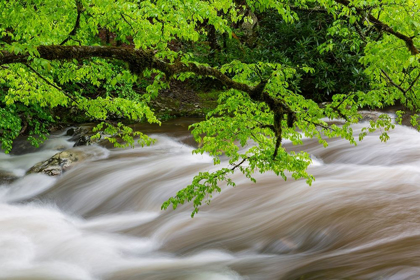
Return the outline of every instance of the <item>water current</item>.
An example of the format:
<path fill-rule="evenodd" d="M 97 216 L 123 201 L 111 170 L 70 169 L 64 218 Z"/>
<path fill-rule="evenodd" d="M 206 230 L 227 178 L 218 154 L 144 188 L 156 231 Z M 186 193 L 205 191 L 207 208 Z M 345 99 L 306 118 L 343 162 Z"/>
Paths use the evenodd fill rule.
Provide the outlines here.
<path fill-rule="evenodd" d="M 329 140 L 330 146 L 325 149 L 312 140 L 306 140 L 302 148 L 312 154 L 314 161 L 308 170 L 317 179 L 311 187 L 303 181 L 284 180 L 271 174 L 256 175 L 257 183 L 252 183 L 239 174 L 232 176 L 237 183 L 237 188 L 224 188 L 222 193 L 214 197 L 211 204 L 203 207 L 195 218 L 189 218 L 193 208 L 188 204 L 174 210 L 160 211 L 161 203 L 191 182 L 192 177 L 200 171 L 215 169 L 208 155 L 192 155 L 194 143 L 186 130 L 190 120 L 180 120 L 158 128 L 146 128 L 158 142 L 150 147 L 129 149 L 109 149 L 98 146 L 82 147 L 83 152 L 93 154 L 92 160 L 79 165 L 59 177 L 25 173 L 33 164 L 46 159 L 63 149 L 73 145 L 63 133 L 52 136 L 41 149 L 12 155 L 0 154 L 0 170 L 12 173 L 20 179 L 0 185 L 0 279 L 185 279 L 189 280 L 268 279 L 420 279 L 420 134 L 411 128 L 399 126 L 390 133 L 391 139 L 386 143 L 381 143 L 377 134 L 369 135 L 355 147 L 341 139 Z M 353 130 L 357 133 L 363 125 L 356 125 Z M 297 149 L 287 144 L 288 149 Z"/>

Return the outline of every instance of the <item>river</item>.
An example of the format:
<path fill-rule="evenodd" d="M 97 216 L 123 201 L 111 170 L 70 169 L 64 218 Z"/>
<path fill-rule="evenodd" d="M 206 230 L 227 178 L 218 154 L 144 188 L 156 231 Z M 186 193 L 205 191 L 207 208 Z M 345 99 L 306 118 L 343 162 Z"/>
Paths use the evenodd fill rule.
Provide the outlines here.
<path fill-rule="evenodd" d="M 206 155 L 192 155 L 193 142 L 187 131 L 188 120 L 169 123 L 161 128 L 147 128 L 158 143 L 149 147 L 129 149 L 108 149 L 97 146 L 82 147 L 83 151 L 93 155 L 93 160 L 79 165 L 57 178 L 39 174 L 23 175 L 33 164 L 50 157 L 62 149 L 73 145 L 63 133 L 54 135 L 38 150 L 12 155 L 0 154 L 0 170 L 14 173 L 20 179 L 0 186 L 0 279 L 191 279 L 221 280 L 235 279 L 420 279 L 420 134 L 411 128 L 399 126 L 390 133 L 391 139 L 386 143 L 381 143 L 377 134 L 369 135 L 355 147 L 340 139 L 331 139 L 329 147 L 325 149 L 310 139 L 301 147 L 313 155 L 314 161 L 308 170 L 317 179 L 311 187 L 302 180 L 284 180 L 271 174 L 256 175 L 257 183 L 251 183 L 239 174 L 232 176 L 238 184 L 236 188 L 225 188 L 192 219 L 192 205 L 183 205 L 176 210 L 160 211 L 161 204 L 178 190 L 190 183 L 192 177 L 200 171 L 214 169 L 211 158 Z M 362 126 L 357 124 L 354 128 L 356 134 Z"/>

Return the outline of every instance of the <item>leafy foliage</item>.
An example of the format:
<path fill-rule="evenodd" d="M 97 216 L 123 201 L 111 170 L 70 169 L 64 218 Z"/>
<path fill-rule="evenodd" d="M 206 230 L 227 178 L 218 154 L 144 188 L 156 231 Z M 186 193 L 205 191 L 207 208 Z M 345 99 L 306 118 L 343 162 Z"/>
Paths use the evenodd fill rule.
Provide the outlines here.
<path fill-rule="evenodd" d="M 345 94 L 352 91 L 360 90 L 365 91 L 369 90 L 369 81 L 364 73 L 364 66 L 358 61 L 362 56 L 365 43 L 361 40 L 356 27 L 349 25 L 345 28 L 337 28 L 342 23 L 334 20 L 334 16 L 322 10 L 299 10 L 295 11 L 300 21 L 289 22 L 283 19 L 275 10 L 269 10 L 258 15 L 259 21 L 254 31 L 255 40 L 252 40 L 252 35 L 246 35 L 242 27 L 235 28 L 233 33 L 240 37 L 230 39 L 220 36 L 219 45 L 225 44 L 220 51 L 216 50 L 215 56 L 208 55 L 212 53 L 207 41 L 207 37 L 203 36 L 197 44 L 186 45 L 185 51 L 191 51 L 197 53 L 201 62 L 213 65 L 224 65 L 234 60 L 239 60 L 246 63 L 253 63 L 257 61 L 272 63 L 278 63 L 292 67 L 307 66 L 315 70 L 311 72 L 300 71 L 290 82 L 290 86 L 303 95 L 319 102 L 330 101 L 334 94 Z"/>
<path fill-rule="evenodd" d="M 309 0 L 305 1 L 271 0 L 248 0 L 240 3 L 232 0 L 117 0 L 27 0 L 0 1 L 0 140 L 6 153 L 11 150 L 13 139 L 25 132 L 34 144 L 45 138 L 48 124 L 57 120 L 54 109 L 76 110 L 85 114 L 86 118 L 100 123 L 97 128 L 107 134 L 110 141 L 120 146 L 133 145 L 135 137 L 139 137 L 141 144 L 151 144 L 153 140 L 123 124 L 123 120 L 159 123 L 149 105 L 162 89 L 168 88 L 170 79 L 214 78 L 224 85 L 219 98 L 219 106 L 208 114 L 205 120 L 191 127 L 193 135 L 201 145 L 195 152 L 211 154 L 216 165 L 221 163 L 221 156 L 227 157 L 230 165 L 213 172 L 204 172 L 197 175 L 191 184 L 163 204 L 164 209 L 193 200 L 195 215 L 203 201 L 208 201 L 213 193 L 221 191 L 220 181 L 235 185 L 228 175 L 240 171 L 252 181 L 254 172 L 272 172 L 284 178 L 305 179 L 309 185 L 314 179 L 306 170 L 311 161 L 307 153 L 286 151 L 281 141 L 288 140 L 295 144 L 302 144 L 302 137 L 317 138 L 322 145 L 327 146 L 326 137 L 342 137 L 356 144 L 351 125 L 361 119 L 358 110 L 362 108 L 378 108 L 399 103 L 415 113 L 419 108 L 419 58 L 420 6 L 416 0 Z M 252 21 L 251 12 L 264 17 L 255 44 L 244 43 L 235 33 L 241 24 Z M 388 139 L 386 132 L 393 127 L 390 117 L 382 116 L 375 122 L 371 122 L 361 135 L 380 129 L 384 132 L 380 138 L 384 141 Z M 325 121 L 338 117 L 346 122 L 341 127 Z M 326 104 L 316 103 L 327 98 L 332 102 Z M 219 43 L 220 55 L 214 49 Z M 207 52 L 214 57 L 202 57 Z M 202 43 L 210 41 L 209 48 Z"/>

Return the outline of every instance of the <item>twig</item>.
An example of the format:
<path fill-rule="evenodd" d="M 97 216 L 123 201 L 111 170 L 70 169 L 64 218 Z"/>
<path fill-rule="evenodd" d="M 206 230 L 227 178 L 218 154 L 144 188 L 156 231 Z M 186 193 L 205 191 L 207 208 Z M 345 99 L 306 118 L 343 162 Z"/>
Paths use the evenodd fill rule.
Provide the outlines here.
<path fill-rule="evenodd" d="M 407 88 L 406 92 L 409 92 L 412 88 L 414 85 L 418 80 L 420 76 L 420 72 L 415 79 L 410 85 L 408 89 Z"/>
<path fill-rule="evenodd" d="M 29 64 L 25 64 L 25 66 L 26 66 L 40 78 L 44 81 L 49 85 L 60 91 L 67 97 L 77 104 L 79 104 L 77 100 L 76 100 L 70 95 L 62 89 L 53 83 L 51 82 L 43 76 L 31 66 Z"/>
<path fill-rule="evenodd" d="M 282 138 L 280 134 L 279 137 L 278 135 L 276 139 L 275 150 L 273 155 L 273 159 L 274 161 L 278 153 L 278 150 L 282 141 Z"/>
<path fill-rule="evenodd" d="M 237 164 L 233 167 L 230 169 L 233 171 L 240 166 L 247 160 L 251 157 L 247 157 L 245 158 L 241 161 L 241 162 Z"/>
<path fill-rule="evenodd" d="M 125 17 L 123 13 L 121 13 L 121 16 L 126 23 L 130 26 L 133 31 L 135 31 L 135 30 L 131 24 Z"/>
<path fill-rule="evenodd" d="M 386 72 L 382 69 L 381 70 L 382 74 L 384 75 L 389 82 L 390 83 L 403 93 L 405 96 L 406 92 L 401 86 L 400 86 L 394 82 Z"/>
<path fill-rule="evenodd" d="M 81 0 L 74 0 L 76 1 L 77 15 L 76 21 L 74 26 L 72 30 L 69 34 L 67 38 L 59 44 L 62 45 L 63 45 L 71 39 L 71 37 L 75 35 L 77 31 L 78 28 L 80 28 L 80 20 L 81 14 L 84 10 L 82 5 Z M 80 42 L 79 43 L 80 45 Z"/>

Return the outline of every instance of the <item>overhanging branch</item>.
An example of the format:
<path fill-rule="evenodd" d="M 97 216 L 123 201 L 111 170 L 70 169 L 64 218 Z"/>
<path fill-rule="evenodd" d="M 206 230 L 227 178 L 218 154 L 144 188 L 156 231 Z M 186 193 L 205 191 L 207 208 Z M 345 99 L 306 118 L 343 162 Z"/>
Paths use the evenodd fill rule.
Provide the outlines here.
<path fill-rule="evenodd" d="M 87 59 L 95 57 L 110 59 L 115 59 L 127 62 L 131 71 L 135 74 L 140 74 L 146 69 L 155 69 L 165 73 L 166 77 L 169 78 L 176 74 L 191 72 L 201 76 L 210 76 L 222 82 L 226 87 L 247 93 L 252 100 L 266 103 L 267 105 L 274 114 L 274 124 L 277 141 L 274 157 L 276 156 L 278 148 L 281 142 L 281 123 L 284 113 L 294 118 L 295 113 L 283 100 L 272 97 L 268 93 L 264 91 L 267 81 L 261 81 L 257 86 L 252 86 L 242 83 L 233 80 L 216 68 L 190 63 L 186 64 L 180 62 L 173 64 L 157 59 L 152 51 L 137 49 L 130 49 L 121 47 L 87 46 L 62 46 L 52 45 L 50 46 L 39 46 L 37 49 L 40 58 L 48 60 L 60 60 Z M 5 64 L 20 63 L 27 64 L 32 58 L 29 53 L 24 53 L 16 54 L 6 51 L 0 51 L 0 66 Z"/>
<path fill-rule="evenodd" d="M 414 85 L 418 80 L 420 77 L 420 72 L 417 76 L 412 82 L 407 90 L 403 88 L 392 80 L 392 79 L 382 68 L 381 71 L 382 74 L 386 79 L 389 83 L 395 87 L 405 95 L 406 95 L 406 93 L 410 91 Z"/>
<path fill-rule="evenodd" d="M 272 97 L 264 91 L 267 81 L 262 81 L 256 86 L 251 86 L 244 83 L 236 82 L 217 69 L 192 63 L 179 63 L 171 64 L 156 58 L 152 51 L 137 49 L 130 49 L 121 47 L 87 46 L 65 46 L 51 45 L 49 46 L 40 46 L 36 49 L 39 53 L 39 57 L 48 60 L 62 60 L 85 59 L 96 57 L 110 59 L 115 59 L 127 62 L 130 66 L 130 70 L 135 74 L 140 74 L 146 69 L 155 69 L 163 72 L 169 78 L 176 74 L 191 72 L 201 76 L 208 76 L 213 77 L 220 81 L 228 88 L 239 90 L 248 94 L 252 100 L 260 102 L 265 102 L 273 112 L 281 111 L 285 113 L 294 113 L 284 102 Z M 31 58 L 30 53 L 24 53 L 16 54 L 6 51 L 0 51 L 0 65 L 16 63 L 22 63 L 26 64 Z"/>
<path fill-rule="evenodd" d="M 78 104 L 77 100 L 69 94 L 63 90 L 55 84 L 43 76 L 36 70 L 31 66 L 29 64 L 25 64 L 29 69 L 41 79 L 50 86 L 56 89 L 64 94 L 64 95 L 77 104 Z"/>
<path fill-rule="evenodd" d="M 414 44 L 413 38 L 399 32 L 395 31 L 395 30 L 385 23 L 379 20 L 379 18 L 375 18 L 372 14 L 363 9 L 362 8 L 353 6 L 349 0 L 336 0 L 334 1 L 347 7 L 349 7 L 354 8 L 359 15 L 361 15 L 365 16 L 367 20 L 377 28 L 377 29 L 392 35 L 404 41 L 407 47 L 410 51 L 412 55 L 416 55 L 420 53 L 419 50 Z"/>

